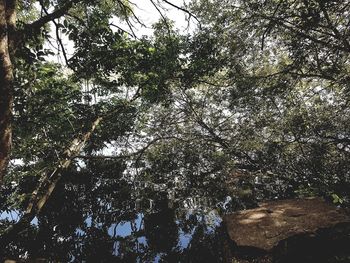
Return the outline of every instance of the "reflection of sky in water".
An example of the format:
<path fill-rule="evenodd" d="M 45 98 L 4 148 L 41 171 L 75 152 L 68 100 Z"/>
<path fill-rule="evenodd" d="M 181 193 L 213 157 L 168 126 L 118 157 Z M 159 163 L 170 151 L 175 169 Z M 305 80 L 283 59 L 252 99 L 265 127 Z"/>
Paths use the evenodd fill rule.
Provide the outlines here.
<path fill-rule="evenodd" d="M 34 225 L 38 226 L 38 218 L 36 217 L 35 216 L 31 222 L 32 225 Z"/>
<path fill-rule="evenodd" d="M 90 215 L 85 221 L 87 227 L 91 227 L 92 225 L 92 219 Z"/>
<path fill-rule="evenodd" d="M 186 235 L 183 231 L 180 231 L 179 236 L 179 244 L 178 244 L 181 248 L 186 249 L 188 246 L 192 238 L 192 236 L 195 230 L 195 228 L 194 228 L 191 233 L 187 233 Z"/>
<path fill-rule="evenodd" d="M 153 204 L 143 206 L 142 202 L 137 209 L 128 206 L 121 212 L 131 212 L 124 215 L 135 216 L 133 220 L 122 220 L 123 216 L 114 217 L 114 214 L 108 214 L 114 207 L 98 197 L 97 200 L 98 205 L 107 211 L 103 213 L 91 211 L 84 215 L 84 219 L 80 223 L 76 225 L 72 233 L 66 233 L 54 230 L 55 234 L 52 238 L 59 246 L 63 246 L 63 243 L 75 242 L 74 246 L 77 251 L 83 251 L 94 238 L 100 238 L 93 236 L 98 233 L 108 234 L 112 245 L 110 253 L 117 257 L 123 258 L 128 256 L 128 252 L 135 253 L 134 262 L 144 262 L 145 258 L 150 262 L 160 262 L 164 260 L 169 256 L 167 253 L 173 253 L 178 256 L 188 253 L 192 248 L 196 249 L 195 242 L 198 242 L 198 235 L 212 234 L 222 221 L 216 210 L 211 210 L 219 207 L 225 207 L 230 200 L 222 200 L 220 204 L 209 202 L 206 197 L 196 196 L 192 198 L 188 197 L 184 202 L 182 198 L 176 200 L 177 206 L 173 204 L 169 205 L 169 198 L 165 202 L 162 197 L 152 199 L 148 197 L 144 200 L 149 200 Z M 0 212 L 0 220 L 18 221 L 22 214 L 16 210 L 9 212 Z M 169 235 L 169 245 L 174 246 L 166 248 L 166 254 L 162 248 L 159 251 L 156 246 L 162 247 L 164 244 L 159 244 L 153 239 L 158 239 L 157 232 L 158 226 L 162 232 L 159 233 L 159 239 L 166 239 Z M 30 223 L 36 226 L 40 225 L 36 216 Z M 162 211 L 164 203 L 168 205 L 166 208 L 170 215 L 165 211 L 165 216 Z M 54 229 L 62 223 L 56 220 L 53 223 Z M 73 262 L 77 254 L 71 254 L 69 258 Z M 98 228 L 101 232 L 90 231 L 90 229 Z M 154 220 L 156 223 L 149 224 L 149 220 Z M 190 228 L 186 227 L 187 221 L 190 222 Z M 202 228 L 198 228 L 199 225 L 204 226 L 203 233 Z M 105 214 L 109 220 L 104 220 Z M 158 213 L 161 218 L 156 218 Z M 170 244 L 173 239 L 174 243 Z M 150 216 L 154 213 L 155 216 Z"/>
<path fill-rule="evenodd" d="M 113 224 L 109 227 L 108 232 L 108 234 L 112 237 L 118 236 L 124 238 L 131 235 L 132 233 L 132 229 L 131 225 L 132 223 L 131 221 L 127 221 L 125 222 L 121 222 L 117 224 Z M 140 230 L 141 228 L 142 221 L 143 217 L 143 213 L 139 213 L 133 223 L 135 224 L 136 230 Z"/>
<path fill-rule="evenodd" d="M 213 210 L 208 213 L 209 214 L 204 215 L 206 226 L 207 224 L 208 232 L 212 232 L 216 230 L 215 229 L 221 225 L 222 221 L 222 219 L 218 214 L 216 210 Z"/>
<path fill-rule="evenodd" d="M 155 257 L 153 262 L 156 263 L 160 262 L 161 257 L 165 254 L 161 253 L 158 253 Z"/>
<path fill-rule="evenodd" d="M 125 238 L 129 237 L 133 235 L 132 224 L 134 224 L 136 232 L 144 229 L 143 221 L 144 213 L 138 213 L 136 219 L 131 221 L 125 221 L 113 224 L 108 228 L 108 232 L 109 236 L 117 239 L 121 238 Z M 206 225 L 206 232 L 208 233 L 212 232 L 221 224 L 222 220 L 221 218 L 215 210 L 213 210 L 204 215 L 197 216 L 198 221 L 204 221 Z M 180 227 L 179 232 L 179 236 L 178 247 L 182 249 L 187 249 L 191 241 L 196 230 L 196 226 L 191 229 L 190 233 L 184 232 Z M 136 238 L 136 242 L 143 247 L 145 250 L 148 246 L 147 238 L 144 236 L 140 236 Z M 120 241 L 115 241 L 113 247 L 113 255 L 117 256 L 119 255 Z M 92 220 L 89 216 L 85 221 L 87 227 L 92 227 Z M 78 228 L 75 233 L 81 236 L 87 234 L 83 230 Z M 154 262 L 159 262 L 162 256 L 161 252 L 154 257 Z M 189 212 L 186 216 L 187 219 L 193 213 Z M 176 224 L 179 225 L 180 221 L 176 219 Z"/>
<path fill-rule="evenodd" d="M 10 211 L 5 211 L 1 212 L 0 216 L 0 220 L 2 220 L 15 221 L 15 222 L 19 221 L 20 217 L 22 216 L 21 213 L 20 214 L 18 210 L 14 210 Z M 36 217 L 34 217 L 30 224 L 37 226 L 38 226 L 38 218 Z"/>
<path fill-rule="evenodd" d="M 0 215 L 0 219 L 3 220 L 16 221 L 16 223 L 19 219 L 19 215 L 20 215 L 19 211 L 15 210 L 11 211 L 3 211 Z"/>
<path fill-rule="evenodd" d="M 86 232 L 79 228 L 77 228 L 75 232 L 76 235 L 80 236 L 84 236 L 86 233 Z"/>
<path fill-rule="evenodd" d="M 141 237 L 140 237 L 137 239 L 139 244 L 141 244 L 145 246 L 147 246 L 147 241 L 145 237 L 143 236 Z"/>
<path fill-rule="evenodd" d="M 113 254 L 114 256 L 118 256 L 119 252 L 117 251 L 119 251 L 120 243 L 118 242 L 114 242 L 113 247 Z"/>

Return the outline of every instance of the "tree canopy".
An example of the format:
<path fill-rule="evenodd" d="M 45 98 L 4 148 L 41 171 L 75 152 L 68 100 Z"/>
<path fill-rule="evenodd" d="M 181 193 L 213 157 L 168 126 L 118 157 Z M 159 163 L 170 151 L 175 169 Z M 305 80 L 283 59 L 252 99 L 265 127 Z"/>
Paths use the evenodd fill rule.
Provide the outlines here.
<path fill-rule="evenodd" d="M 189 188 L 181 190 L 179 196 L 185 200 L 190 195 L 208 195 L 212 192 L 222 199 L 230 195 L 232 210 L 250 207 L 260 200 L 308 196 L 322 196 L 342 206 L 349 206 L 350 172 L 350 71 L 350 6 L 347 1 L 231 0 L 194 0 L 182 6 L 163 0 L 149 0 L 159 14 L 160 20 L 153 25 L 153 35 L 138 37 L 134 31 L 136 26 L 143 26 L 142 17 L 137 16 L 136 9 L 142 6 L 126 0 L 79 0 L 27 1 L 0 0 L 0 211 L 22 211 L 18 222 L 6 222 L 0 226 L 0 246 L 5 246 L 18 233 L 22 232 L 37 215 L 43 214 L 43 221 L 50 225 L 50 215 L 45 212 L 65 189 L 63 185 L 87 176 L 81 188 L 84 193 L 67 192 L 75 198 L 109 201 L 109 196 L 99 195 L 98 189 L 108 188 L 126 204 L 131 190 L 129 183 L 141 181 L 156 185 L 185 184 Z M 167 10 L 171 6 L 184 14 L 195 29 L 185 32 L 180 31 L 167 16 Z M 156 248 L 170 253 L 166 243 L 162 244 L 150 233 L 146 233 Z M 174 213 L 163 210 L 171 223 L 163 228 L 175 228 Z M 89 207 L 82 207 L 76 218 L 89 214 Z M 119 214 L 120 218 L 135 219 L 135 214 Z M 60 56 L 62 63 L 53 62 L 52 56 Z M 150 198 L 155 194 L 151 191 L 140 194 Z M 168 242 L 178 242 L 175 236 L 170 236 Z M 78 212 L 80 205 L 78 201 L 72 204 Z M 152 230 L 153 219 L 145 223 Z M 121 203 L 111 205 L 117 208 Z"/>

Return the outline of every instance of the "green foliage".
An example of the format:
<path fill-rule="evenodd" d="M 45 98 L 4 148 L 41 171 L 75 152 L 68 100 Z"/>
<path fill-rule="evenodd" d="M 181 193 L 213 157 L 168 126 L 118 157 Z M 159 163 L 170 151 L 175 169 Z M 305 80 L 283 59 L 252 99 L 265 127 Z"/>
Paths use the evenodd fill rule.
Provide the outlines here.
<path fill-rule="evenodd" d="M 153 36 L 135 39 L 120 29 L 116 30 L 110 21 L 126 21 L 133 16 L 133 4 L 128 1 L 85 1 L 75 3 L 64 16 L 56 20 L 57 30 L 73 44 L 73 54 L 67 57 L 67 68 L 48 62 L 47 56 L 53 53 L 46 48 L 51 29 L 46 26 L 27 34 L 24 44 L 17 51 L 15 59 L 16 70 L 13 159 L 21 160 L 23 165 L 12 166 L 10 181 L 30 180 L 34 186 L 43 171 L 54 167 L 65 155 L 65 151 L 73 139 L 88 132 L 96 117 L 104 117 L 81 154 L 89 157 L 110 152 L 121 154 L 129 161 L 126 169 L 134 169 L 148 180 L 159 182 L 176 175 L 185 176 L 192 185 L 211 176 L 224 181 L 238 171 L 248 175 L 249 179 L 236 181 L 243 189 L 234 193 L 248 192 L 250 201 L 257 199 L 312 195 L 321 195 L 348 204 L 350 131 L 349 106 L 349 34 L 347 30 L 349 6 L 342 2 L 306 1 L 191 1 L 191 9 L 201 21 L 201 27 L 187 35 L 181 35 L 166 18 L 155 24 Z M 27 30 L 23 23 L 33 22 L 39 15 L 37 8 L 31 1 L 20 4 L 19 28 Z M 43 1 L 47 10 L 63 8 L 67 1 Z M 73 160 L 72 170 L 79 170 L 79 163 L 87 164 L 88 160 Z M 262 189 L 261 182 L 266 182 L 266 190 Z M 342 197 L 336 199 L 334 193 Z M 34 188 L 29 186 L 27 193 Z"/>
<path fill-rule="evenodd" d="M 333 194 L 331 195 L 333 199 L 333 203 L 338 204 L 342 204 L 343 202 L 343 201 L 337 194 Z"/>
<path fill-rule="evenodd" d="M 350 33 L 348 29 L 350 6 L 346 1 L 206 0 L 191 1 L 190 9 L 200 21 L 200 26 L 186 36 L 175 29 L 174 24 L 165 17 L 153 26 L 154 32 L 150 37 L 134 38 L 114 23 L 124 22 L 127 26 L 133 21 L 135 5 L 130 1 L 94 0 L 73 1 L 40 1 L 41 9 L 36 1 L 22 1 L 18 3 L 18 31 L 24 34 L 13 58 L 15 68 L 12 161 L 5 184 L 0 189 L 0 211 L 25 210 L 29 200 L 45 174 L 49 174 L 68 156 L 67 151 L 74 140 L 90 137 L 77 156 L 70 157 L 71 165 L 62 171 L 62 178 L 45 208 L 39 215 L 40 226 L 27 228 L 9 248 L 20 247 L 41 255 L 29 243 L 35 239 L 43 247 L 51 246 L 64 262 L 70 260 L 68 251 L 75 251 L 75 260 L 99 260 L 98 254 L 106 255 L 112 250 L 115 239 L 106 234 L 114 223 L 127 221 L 135 223 L 140 213 L 138 205 L 147 206 L 149 214 L 144 218 L 145 231 L 134 231 L 127 239 L 118 237 L 120 257 L 112 256 L 106 260 L 134 261 L 138 258 L 147 262 L 159 255 L 161 260 L 170 261 L 181 254 L 187 259 L 200 250 L 203 260 L 214 259 L 212 252 L 202 246 L 205 236 L 210 236 L 209 245 L 215 251 L 216 237 L 204 225 L 205 218 L 185 214 L 179 223 L 171 206 L 180 206 L 189 199 L 199 201 L 196 208 L 207 209 L 212 208 L 224 212 L 253 207 L 261 200 L 317 196 L 323 196 L 337 205 L 350 206 L 350 136 L 349 91 Z M 68 7 L 62 15 L 49 25 L 31 29 L 30 25 L 44 15 Z M 178 230 L 193 235 L 189 249 L 179 250 Z M 52 55 L 61 55 L 64 45 L 70 46 L 68 54 L 63 54 L 66 65 L 52 63 Z M 149 239 L 149 250 L 133 247 L 140 236 Z M 50 48 L 53 36 L 60 37 L 59 51 Z M 90 136 L 91 126 L 97 118 L 103 119 Z M 58 237 L 71 238 L 71 242 L 62 243 Z M 13 223 L 6 219 L 0 230 Z M 155 209 L 149 200 L 157 200 Z M 23 253 L 12 250 L 13 256 Z M 93 222 L 88 227 L 87 218 Z"/>

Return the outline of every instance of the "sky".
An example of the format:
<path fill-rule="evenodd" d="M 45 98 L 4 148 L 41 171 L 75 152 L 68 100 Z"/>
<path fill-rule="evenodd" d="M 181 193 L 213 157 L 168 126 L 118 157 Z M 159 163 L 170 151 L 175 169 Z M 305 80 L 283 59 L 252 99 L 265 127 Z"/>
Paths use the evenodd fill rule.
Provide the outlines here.
<path fill-rule="evenodd" d="M 137 6 L 135 9 L 135 14 L 141 18 L 142 22 L 146 25 L 150 26 L 160 20 L 161 16 L 158 11 L 153 5 L 151 0 L 135 0 L 133 1 Z M 175 27 L 179 29 L 180 31 L 191 30 L 193 29 L 193 22 L 188 30 L 188 23 L 186 19 L 188 15 L 184 12 L 173 7 L 165 3 L 160 0 L 159 1 L 155 0 L 154 3 L 159 3 L 165 9 L 161 11 L 169 18 L 175 22 Z M 138 29 L 137 35 L 139 36 L 152 34 L 152 30 L 150 27 L 148 28 L 141 27 L 140 25 L 135 25 Z M 187 0 L 168 0 L 173 4 L 181 7 L 184 6 L 184 1 L 186 5 L 191 1 Z"/>
<path fill-rule="evenodd" d="M 136 22 L 133 23 L 135 36 L 139 38 L 145 35 L 149 36 L 153 33 L 152 25 L 163 18 L 159 12 L 160 10 L 165 16 L 174 22 L 175 28 L 184 33 L 193 31 L 196 26 L 196 21 L 192 18 L 189 24 L 187 20 L 188 15 L 183 11 L 173 7 L 161 0 L 152 0 L 157 5 L 159 10 L 156 9 L 151 0 L 130 0 L 134 5 L 134 13 L 147 28 Z M 56 39 L 55 30 L 52 31 L 52 42 L 46 44 L 46 48 L 51 50 L 56 54 L 49 57 L 49 61 L 65 64 L 64 61 L 61 49 Z M 74 52 L 73 43 L 69 41 L 67 36 L 61 35 L 68 58 L 72 56 Z M 190 0 L 169 0 L 167 1 L 173 4 L 182 7 L 192 1 Z M 125 22 L 123 23 L 116 18 L 113 23 L 130 33 L 130 30 Z M 53 29 L 55 28 L 52 22 L 51 27 Z"/>

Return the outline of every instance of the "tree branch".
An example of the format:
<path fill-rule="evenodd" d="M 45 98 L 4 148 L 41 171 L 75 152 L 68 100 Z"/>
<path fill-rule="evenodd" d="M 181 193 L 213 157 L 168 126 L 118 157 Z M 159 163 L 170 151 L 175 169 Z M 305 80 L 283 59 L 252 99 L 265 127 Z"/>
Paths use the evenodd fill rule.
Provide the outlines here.
<path fill-rule="evenodd" d="M 69 66 L 67 55 L 62 41 L 59 34 L 60 33 L 59 28 L 59 26 L 55 20 L 56 19 L 52 20 L 56 28 L 55 33 L 56 31 L 56 37 L 59 44 L 62 50 L 62 52 L 66 65 L 66 66 L 70 67 Z M 39 0 L 40 4 L 46 15 L 50 15 L 49 14 L 47 10 L 44 5 L 43 0 Z M 58 50 L 58 55 L 59 53 L 59 48 Z"/>
<path fill-rule="evenodd" d="M 98 117 L 92 124 L 91 129 L 87 132 L 81 137 L 75 138 L 72 142 L 70 146 L 65 152 L 66 156 L 59 164 L 51 173 L 44 173 L 44 174 L 39 185 L 33 193 L 26 210 L 23 215 L 18 222 L 12 225 L 6 229 L 3 233 L 0 238 L 0 247 L 4 248 L 9 242 L 13 236 L 17 234 L 31 222 L 35 216 L 39 214 L 44 206 L 46 204 L 55 188 L 62 176 L 62 172 L 67 169 L 70 165 L 72 161 L 79 153 L 83 148 L 92 135 L 94 131 L 102 120 L 102 117 Z"/>
<path fill-rule="evenodd" d="M 200 20 L 191 12 L 186 9 L 174 4 L 167 0 L 160 0 L 171 6 L 183 12 L 188 14 L 190 19 L 192 17 L 199 23 L 197 24 L 201 25 Z"/>
<path fill-rule="evenodd" d="M 345 52 L 350 52 L 350 50 L 349 49 L 342 46 L 337 45 L 326 42 L 308 34 L 300 30 L 295 28 L 294 25 L 289 22 L 291 25 L 287 25 L 284 20 L 269 16 L 264 15 L 260 15 L 262 18 L 276 23 L 277 24 L 282 27 L 289 30 L 299 36 L 305 38 L 314 42 L 315 43 L 320 44 L 324 46 L 329 48 L 334 49 Z"/>
<path fill-rule="evenodd" d="M 326 19 L 328 26 L 334 33 L 335 35 L 338 39 L 339 40 L 343 42 L 345 48 L 349 51 L 350 51 L 350 43 L 343 37 L 339 31 L 333 24 L 331 20 L 325 7 L 323 2 L 321 0 L 319 4 L 323 14 Z"/>
<path fill-rule="evenodd" d="M 78 3 L 81 0 L 69 0 L 71 1 L 67 1 L 67 3 L 61 7 L 57 9 L 51 13 L 47 14 L 44 16 L 35 21 L 30 24 L 26 24 L 24 27 L 24 30 L 32 32 L 37 30 L 42 27 L 49 22 L 53 21 L 53 20 L 61 17 L 65 15 L 68 11 L 68 10 L 72 8 L 74 4 Z"/>

